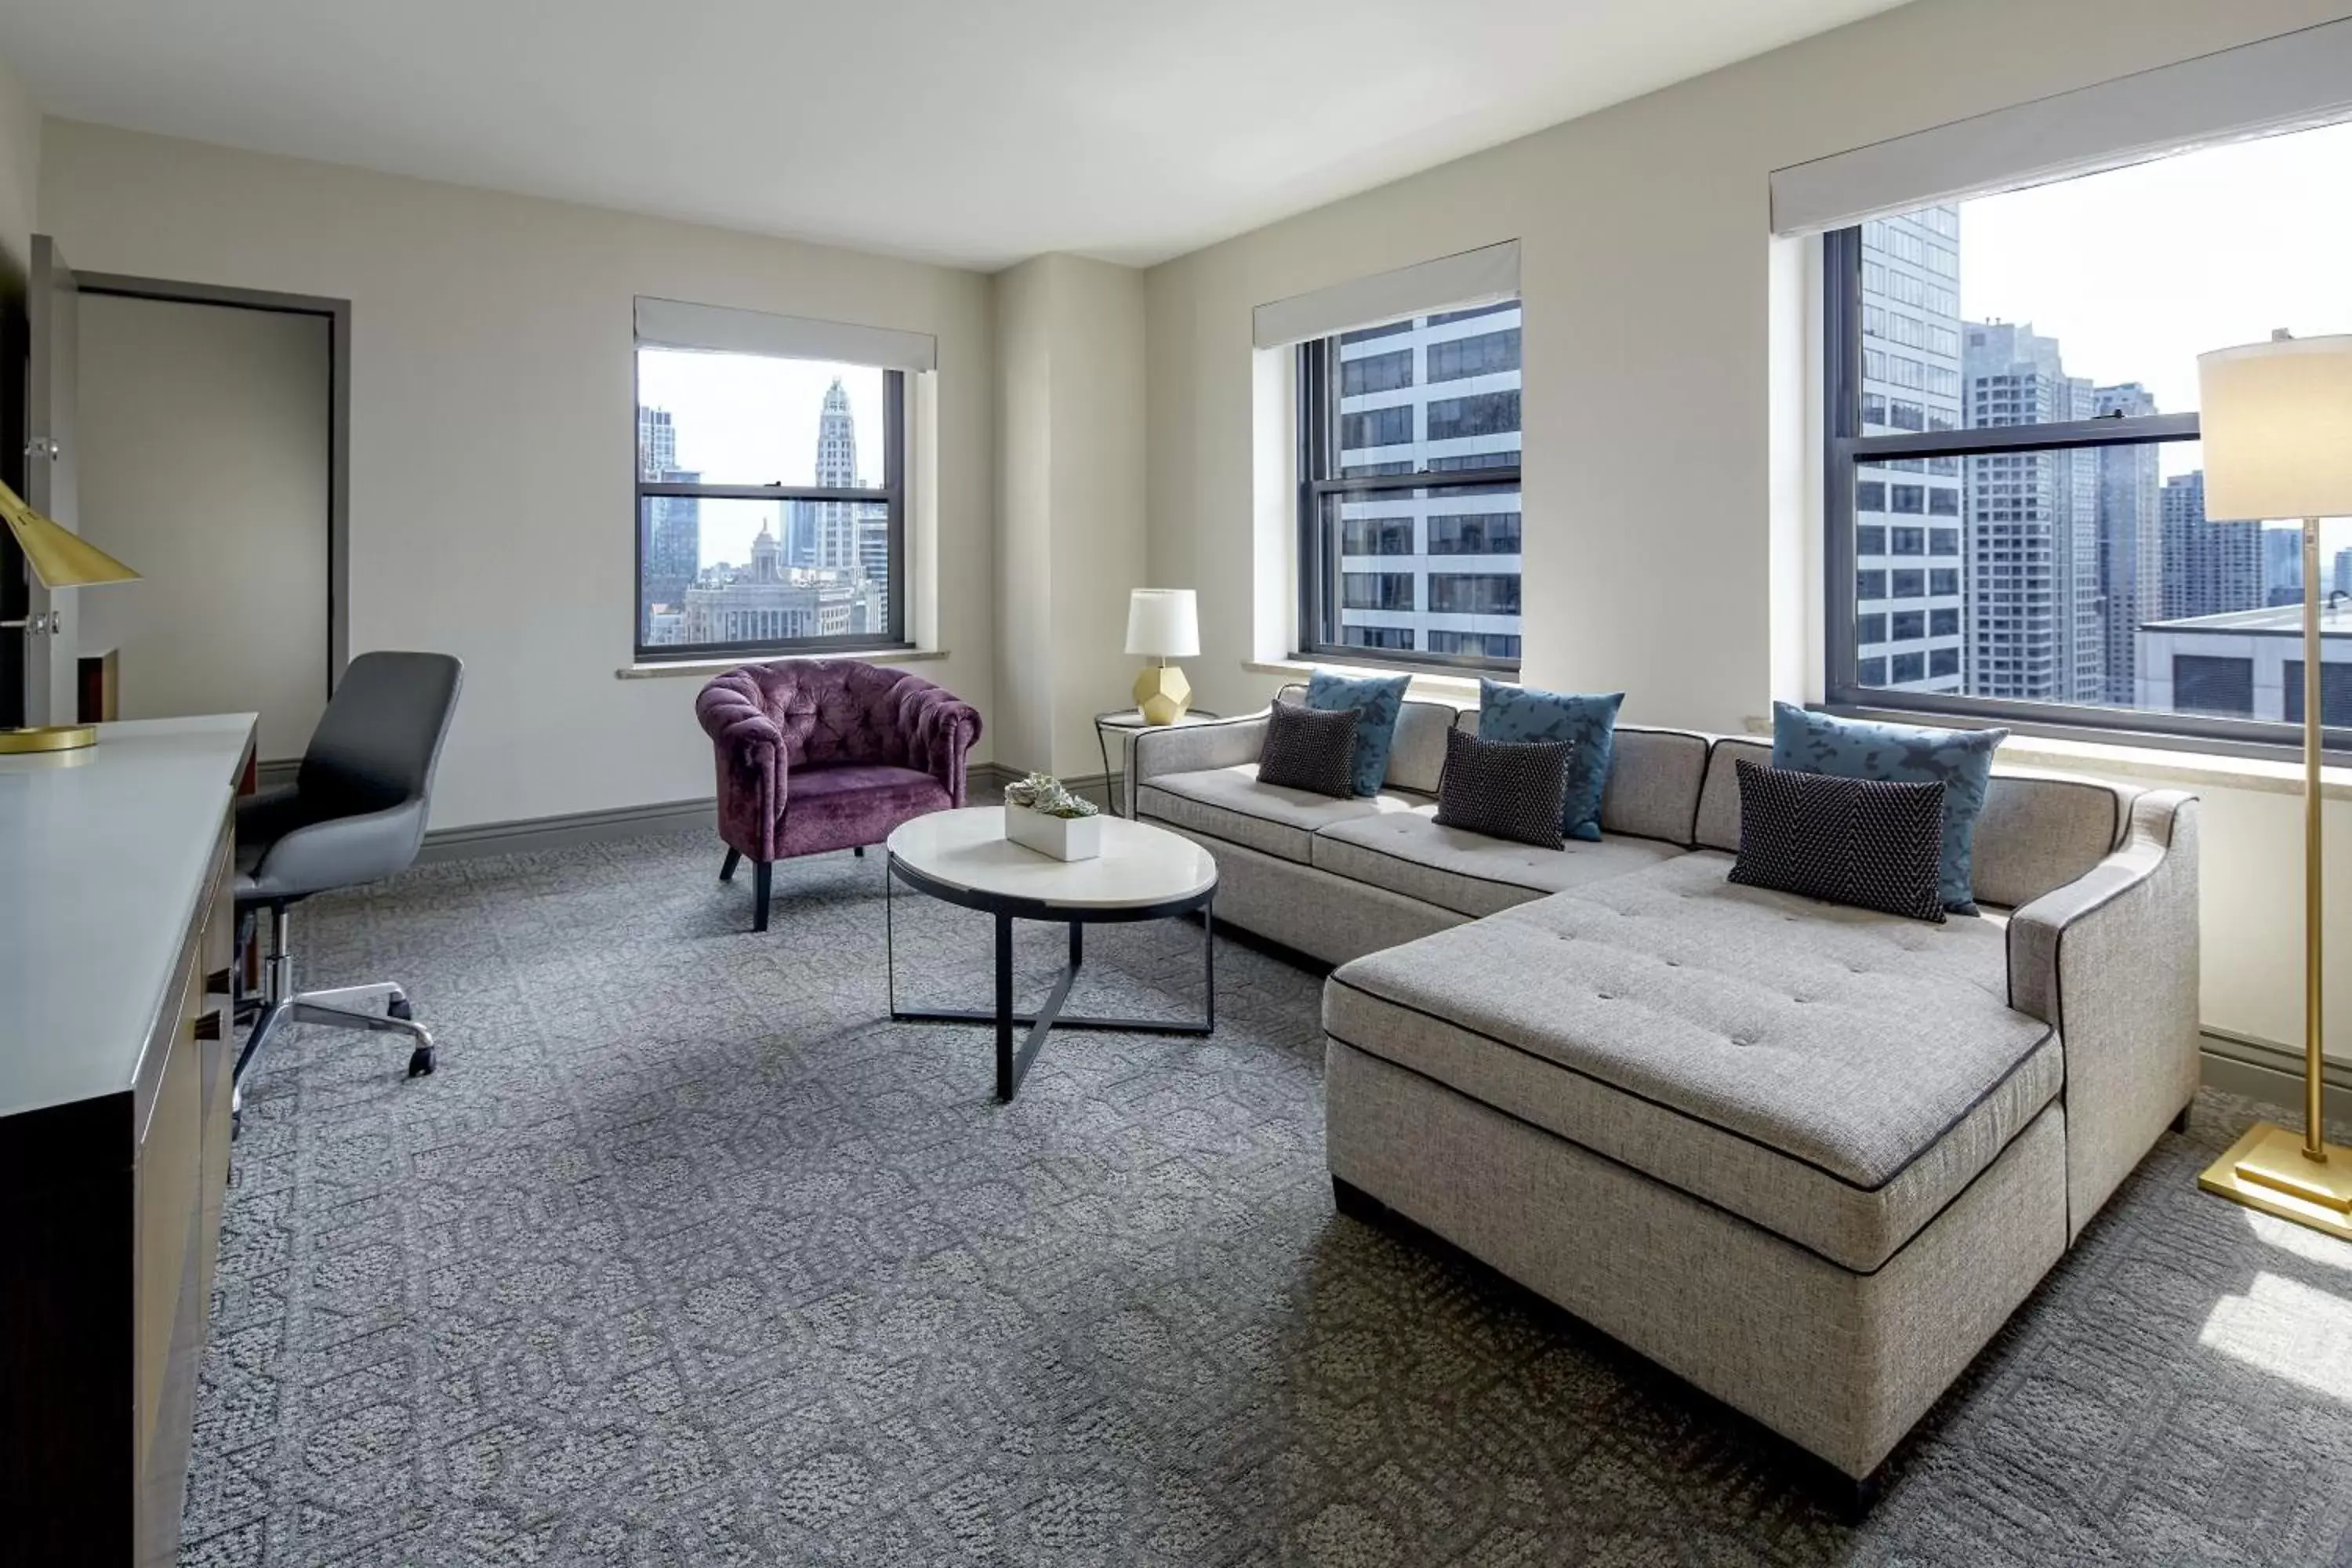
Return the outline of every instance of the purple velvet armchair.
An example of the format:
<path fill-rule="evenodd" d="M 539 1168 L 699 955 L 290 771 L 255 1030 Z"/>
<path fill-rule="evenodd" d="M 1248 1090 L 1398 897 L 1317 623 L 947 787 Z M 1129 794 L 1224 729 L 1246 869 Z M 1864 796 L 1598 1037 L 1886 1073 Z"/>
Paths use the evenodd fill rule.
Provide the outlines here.
<path fill-rule="evenodd" d="M 928 680 L 856 660 L 838 659 L 750 664 L 710 679 L 697 698 L 697 714 L 715 749 L 719 829 L 728 849 L 720 878 L 726 882 L 747 856 L 755 864 L 756 931 L 767 930 L 774 860 L 881 843 L 900 822 L 966 803 L 967 753 L 981 733 L 981 718 L 973 708 Z"/>

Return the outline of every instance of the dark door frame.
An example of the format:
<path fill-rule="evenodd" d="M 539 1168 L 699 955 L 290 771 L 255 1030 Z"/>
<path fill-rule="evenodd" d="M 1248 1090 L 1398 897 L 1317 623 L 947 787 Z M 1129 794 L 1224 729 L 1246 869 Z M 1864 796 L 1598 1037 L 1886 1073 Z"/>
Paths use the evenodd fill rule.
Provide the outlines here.
<path fill-rule="evenodd" d="M 331 697 L 349 661 L 350 552 L 349 548 L 351 302 L 347 300 L 174 281 L 116 274 L 77 271 L 79 292 L 173 302 L 228 307 L 322 317 L 329 322 L 331 363 L 331 469 L 328 580 L 329 642 L 324 689 Z"/>

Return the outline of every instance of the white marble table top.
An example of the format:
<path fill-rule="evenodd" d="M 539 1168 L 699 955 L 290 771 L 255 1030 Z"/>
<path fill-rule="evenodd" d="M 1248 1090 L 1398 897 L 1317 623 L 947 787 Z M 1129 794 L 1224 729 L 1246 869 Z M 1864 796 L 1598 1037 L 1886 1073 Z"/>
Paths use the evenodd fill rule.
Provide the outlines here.
<path fill-rule="evenodd" d="M 886 844 L 888 853 L 912 871 L 940 883 L 972 893 L 1079 910 L 1138 908 L 1194 898 L 1215 886 L 1216 864 L 1208 851 L 1178 835 L 1151 826 L 1114 817 L 1101 818 L 1102 854 L 1095 858 L 1064 863 L 1005 838 L 1002 806 L 979 806 L 936 813 L 913 819 L 894 830 Z"/>

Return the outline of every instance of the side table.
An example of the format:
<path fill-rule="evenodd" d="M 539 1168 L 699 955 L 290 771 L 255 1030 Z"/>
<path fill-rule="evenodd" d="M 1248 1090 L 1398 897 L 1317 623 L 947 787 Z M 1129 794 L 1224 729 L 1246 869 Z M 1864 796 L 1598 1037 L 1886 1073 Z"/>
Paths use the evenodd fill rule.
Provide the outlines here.
<path fill-rule="evenodd" d="M 1095 722 L 1105 774 L 1106 807 L 1113 816 L 1124 816 L 1118 803 L 1121 791 L 1114 791 L 1111 781 L 1114 777 L 1123 785 L 1129 769 L 1133 740 L 1138 733 L 1148 729 L 1180 727 L 1219 720 L 1222 715 L 1193 709 L 1168 727 L 1147 723 L 1139 710 L 1132 708 L 1096 714 Z M 1115 771 L 1108 754 L 1109 737 L 1115 732 L 1120 736 L 1121 754 Z"/>

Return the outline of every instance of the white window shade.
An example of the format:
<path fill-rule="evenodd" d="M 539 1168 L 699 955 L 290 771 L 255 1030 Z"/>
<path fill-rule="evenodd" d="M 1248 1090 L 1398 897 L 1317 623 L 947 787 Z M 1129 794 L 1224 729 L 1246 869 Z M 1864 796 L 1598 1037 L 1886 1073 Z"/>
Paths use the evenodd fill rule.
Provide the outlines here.
<path fill-rule="evenodd" d="M 1770 176 L 1774 233 L 1790 237 L 1845 227 L 1874 216 L 2072 177 L 2210 144 L 2352 117 L 2352 20 L 2331 23 L 2153 69 L 1776 171 Z"/>
<path fill-rule="evenodd" d="M 635 302 L 636 341 L 642 345 L 833 362 L 924 372 L 937 369 L 937 339 L 929 334 L 639 296 Z"/>
<path fill-rule="evenodd" d="M 1516 299 L 1519 292 L 1519 244 L 1511 239 L 1261 305 L 1253 312 L 1255 347 L 1271 349 L 1409 317 Z"/>

